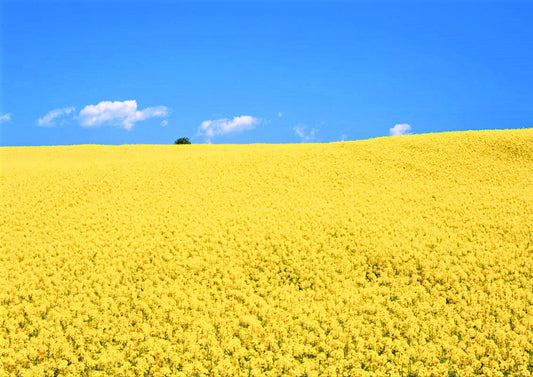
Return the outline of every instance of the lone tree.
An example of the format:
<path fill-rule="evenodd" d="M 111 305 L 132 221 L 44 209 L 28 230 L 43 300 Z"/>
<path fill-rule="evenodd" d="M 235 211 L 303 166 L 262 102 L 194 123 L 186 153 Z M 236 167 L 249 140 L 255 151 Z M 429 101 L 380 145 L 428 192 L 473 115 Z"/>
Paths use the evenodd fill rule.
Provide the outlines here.
<path fill-rule="evenodd" d="M 184 137 L 180 138 L 175 141 L 175 144 L 191 144 L 190 140 L 188 138 Z"/>

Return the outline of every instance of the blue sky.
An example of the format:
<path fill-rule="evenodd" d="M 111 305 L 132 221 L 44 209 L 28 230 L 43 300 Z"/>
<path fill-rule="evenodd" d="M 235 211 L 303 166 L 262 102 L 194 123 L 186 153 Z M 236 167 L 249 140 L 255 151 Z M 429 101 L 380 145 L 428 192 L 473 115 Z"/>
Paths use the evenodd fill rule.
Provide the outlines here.
<path fill-rule="evenodd" d="M 276 143 L 325 142 L 372 138 L 391 134 L 533 127 L 533 1 L 503 1 L 273 1 L 151 2 L 131 1 L 4 1 L 0 2 L 1 40 L 0 145 L 115 144 L 171 144 L 177 137 L 189 137 L 193 143 Z"/>

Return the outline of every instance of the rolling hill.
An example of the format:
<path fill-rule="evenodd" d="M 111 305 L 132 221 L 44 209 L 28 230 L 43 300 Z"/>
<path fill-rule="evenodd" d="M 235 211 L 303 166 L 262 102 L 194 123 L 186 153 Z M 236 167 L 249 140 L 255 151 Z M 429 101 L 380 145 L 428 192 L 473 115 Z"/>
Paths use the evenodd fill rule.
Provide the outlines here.
<path fill-rule="evenodd" d="M 533 368 L 533 129 L 457 132 L 389 137 L 360 141 L 319 144 L 267 145 L 164 145 L 0 147 L 1 170 L 0 269 L 0 376 L 48 375 L 123 376 L 345 376 L 352 375 L 431 376 L 530 376 Z"/>

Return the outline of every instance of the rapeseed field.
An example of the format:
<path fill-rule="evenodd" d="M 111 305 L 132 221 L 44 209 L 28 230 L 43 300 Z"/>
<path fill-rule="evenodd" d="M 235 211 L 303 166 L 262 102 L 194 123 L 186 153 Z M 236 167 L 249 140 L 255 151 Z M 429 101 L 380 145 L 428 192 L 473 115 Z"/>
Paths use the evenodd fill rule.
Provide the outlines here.
<path fill-rule="evenodd" d="M 1 167 L 0 272 L 0 376 L 473 376 L 529 376 L 533 374 L 533 129 L 400 136 L 341 143 L 288 145 L 162 145 L 15 147 L 0 148 Z"/>

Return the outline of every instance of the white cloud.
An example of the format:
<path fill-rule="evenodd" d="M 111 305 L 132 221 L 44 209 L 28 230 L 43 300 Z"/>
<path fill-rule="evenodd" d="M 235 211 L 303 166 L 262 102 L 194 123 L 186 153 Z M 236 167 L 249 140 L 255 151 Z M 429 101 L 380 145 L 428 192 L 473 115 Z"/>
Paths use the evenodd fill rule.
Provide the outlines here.
<path fill-rule="evenodd" d="M 396 124 L 395 126 L 389 129 L 390 135 L 392 136 L 409 134 L 410 129 L 411 131 L 411 126 L 408 124 Z"/>
<path fill-rule="evenodd" d="M 315 136 L 318 131 L 317 129 L 312 129 L 308 131 L 306 126 L 304 125 L 298 125 L 292 128 L 295 132 L 300 138 L 302 143 L 313 141 L 315 138 Z"/>
<path fill-rule="evenodd" d="M 168 126 L 168 120 L 165 120 L 161 121 L 160 125 L 162 126 L 160 127 L 164 127 Z"/>
<path fill-rule="evenodd" d="M 57 119 L 70 114 L 75 110 L 72 106 L 67 108 L 55 109 L 50 111 L 45 115 L 41 118 L 38 119 L 37 123 L 39 126 L 46 127 L 53 127 L 57 125 Z"/>
<path fill-rule="evenodd" d="M 0 114 L 0 124 L 6 122 L 10 121 L 11 119 L 11 114 L 9 113 L 5 113 L 7 114 Z"/>
<path fill-rule="evenodd" d="M 134 126 L 136 122 L 142 121 L 154 117 L 167 117 L 169 112 L 166 106 L 149 107 L 142 110 L 137 110 L 137 103 L 134 99 L 127 101 L 103 101 L 95 105 L 89 105 L 84 107 L 80 112 L 78 118 L 81 126 L 86 127 L 95 127 L 103 125 L 111 125 L 121 127 L 127 130 L 131 130 Z"/>
<path fill-rule="evenodd" d="M 224 118 L 220 119 L 203 121 L 198 128 L 198 134 L 205 137 L 207 142 L 210 142 L 213 137 L 252 129 L 261 121 L 253 116 L 243 115 L 232 119 Z"/>

